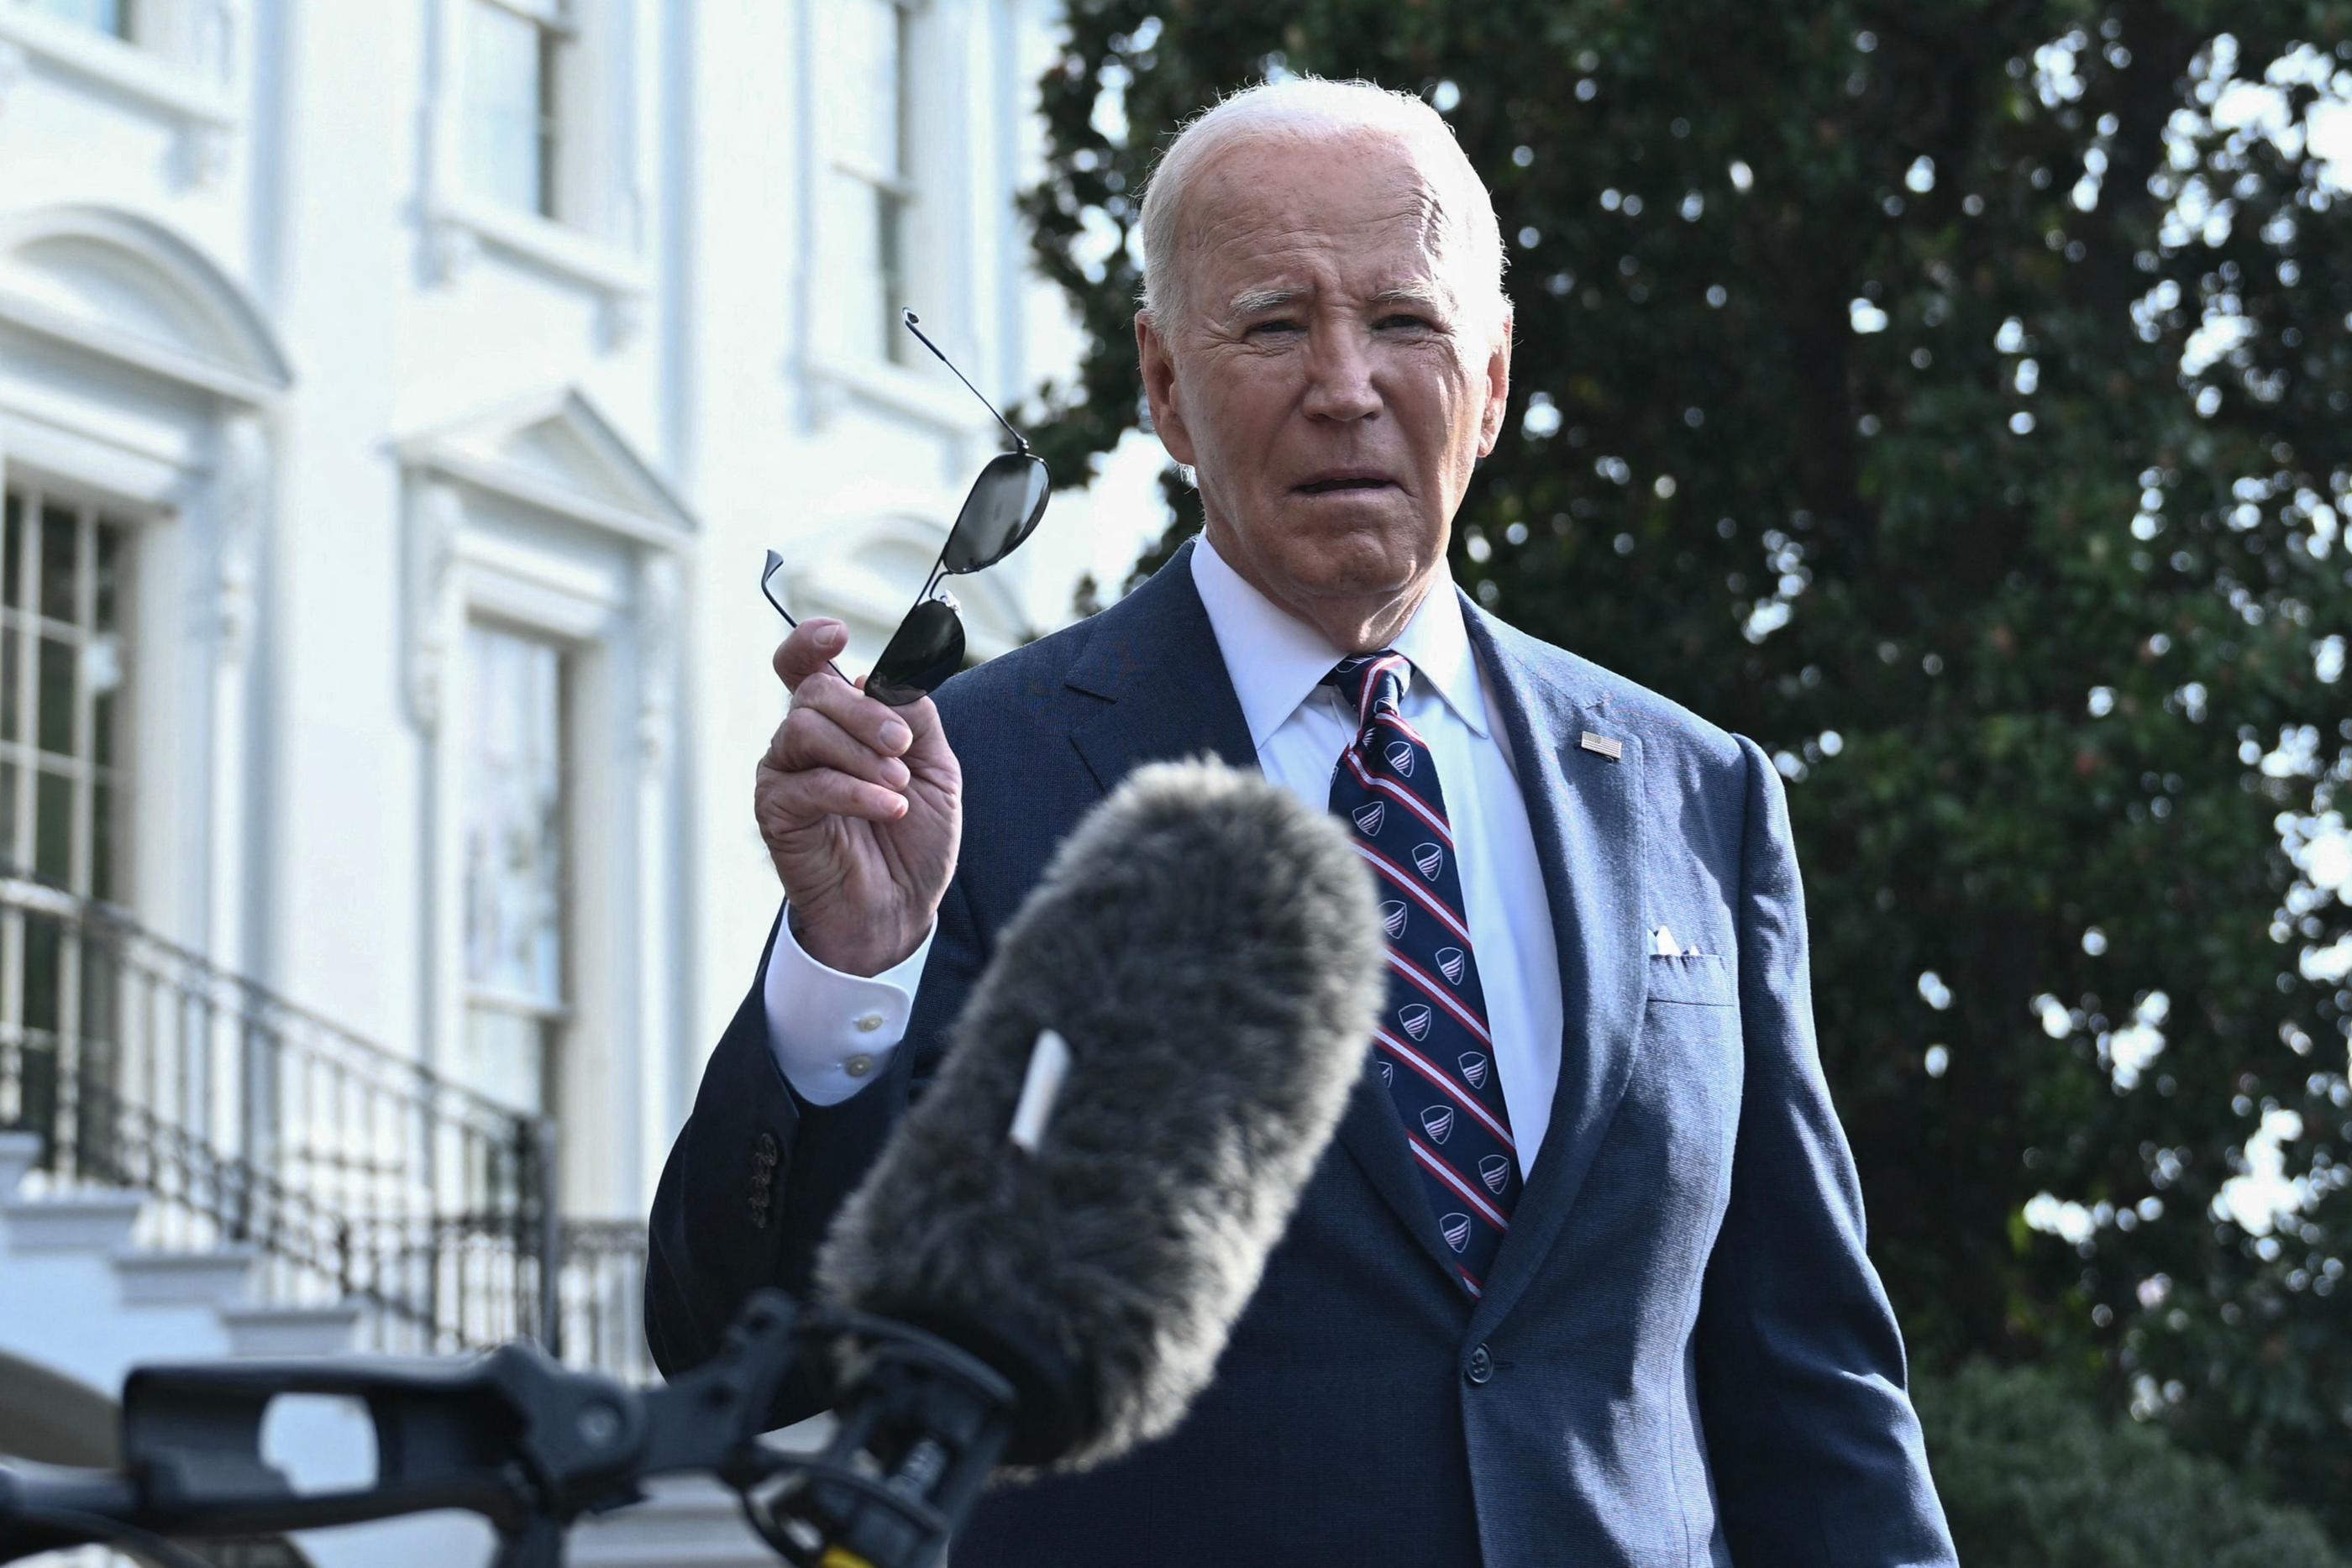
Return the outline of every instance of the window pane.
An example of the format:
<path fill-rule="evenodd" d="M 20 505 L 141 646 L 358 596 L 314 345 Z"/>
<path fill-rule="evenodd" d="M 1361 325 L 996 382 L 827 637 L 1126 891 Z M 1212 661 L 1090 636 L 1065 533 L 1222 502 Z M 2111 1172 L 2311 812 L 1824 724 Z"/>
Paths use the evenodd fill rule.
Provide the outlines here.
<path fill-rule="evenodd" d="M 111 767 L 118 758 L 114 733 L 118 719 L 115 693 L 110 689 L 95 693 L 93 700 L 93 760 L 100 767 Z"/>
<path fill-rule="evenodd" d="M 115 631 L 121 608 L 121 595 L 127 560 L 127 529 L 121 524 L 100 518 L 96 530 L 97 548 L 94 626 L 100 632 Z"/>
<path fill-rule="evenodd" d="M 22 739 L 22 716 L 19 692 L 23 634 L 12 626 L 0 629 L 0 739 L 14 741 Z"/>
<path fill-rule="evenodd" d="M 83 26 L 125 39 L 130 39 L 131 5 L 128 0 L 34 0 L 35 8 Z"/>
<path fill-rule="evenodd" d="M 545 149 L 542 139 L 542 111 L 547 102 L 541 26 L 507 10 L 478 2 L 468 8 L 467 181 L 480 195 L 527 212 L 541 212 L 545 181 Z"/>
<path fill-rule="evenodd" d="M 38 690 L 37 695 L 38 720 L 38 744 L 43 750 L 61 755 L 73 755 L 76 649 L 69 643 L 45 636 L 38 643 Z"/>
<path fill-rule="evenodd" d="M 71 873 L 72 786 L 68 779 L 42 768 L 37 775 L 34 871 L 39 875 L 68 885 Z"/>
<path fill-rule="evenodd" d="M 903 174 L 903 131 L 905 14 L 892 0 L 849 0 L 835 7 L 837 34 L 827 75 L 833 85 L 832 129 L 837 157 L 868 173 L 894 177 Z"/>
<path fill-rule="evenodd" d="M 60 507 L 44 506 L 41 519 L 40 611 L 43 615 L 67 622 L 77 619 L 75 581 L 79 534 L 77 517 L 69 510 Z"/>
<path fill-rule="evenodd" d="M 895 362 L 907 362 L 915 345 L 910 335 L 899 324 L 898 312 L 908 301 L 904 247 L 906 204 L 897 193 L 882 189 L 875 193 L 875 218 L 877 268 L 882 308 L 878 328 L 884 357 Z"/>
<path fill-rule="evenodd" d="M 478 625 L 468 630 L 469 737 L 466 787 L 466 870 L 467 982 L 477 988 L 551 1009 L 562 1005 L 563 801 L 561 653 L 551 644 Z"/>
<path fill-rule="evenodd" d="M 58 919 L 50 916 L 29 916 L 24 922 L 23 1024 L 31 1030 L 54 1031 L 58 1024 L 59 970 L 63 953 L 62 932 Z"/>
<path fill-rule="evenodd" d="M 856 175 L 836 172 L 829 182 L 823 222 L 835 240 L 839 268 L 840 309 L 827 313 L 843 350 L 855 356 L 901 360 L 906 348 L 920 349 L 898 322 L 898 310 L 915 302 L 907 298 L 903 257 L 904 202 Z"/>
<path fill-rule="evenodd" d="M 26 869 L 16 827 L 18 804 L 23 769 L 12 763 L 0 762 L 0 868 L 13 875 Z"/>
<path fill-rule="evenodd" d="M 111 636 L 98 636 L 82 644 L 81 662 L 84 678 L 92 695 L 92 728 L 90 745 L 93 760 L 100 767 L 113 767 L 119 755 L 116 730 L 120 721 L 120 707 L 117 699 L 124 676 L 121 639 Z"/>
<path fill-rule="evenodd" d="M 5 498 L 5 567 L 0 567 L 0 596 L 8 609 L 22 609 L 24 605 L 22 572 L 23 527 L 23 501 L 17 494 L 10 491 Z"/>
<path fill-rule="evenodd" d="M 538 1113 L 550 1107 L 549 1082 L 552 1066 L 552 1028 L 545 1019 L 525 1014 L 479 1007 L 467 1009 L 467 1025 L 469 1086 L 513 1108 Z"/>
<path fill-rule="evenodd" d="M 116 790 L 109 784 L 100 783 L 93 788 L 91 831 L 91 873 L 90 896 L 102 901 L 120 902 L 120 895 L 116 884 Z"/>

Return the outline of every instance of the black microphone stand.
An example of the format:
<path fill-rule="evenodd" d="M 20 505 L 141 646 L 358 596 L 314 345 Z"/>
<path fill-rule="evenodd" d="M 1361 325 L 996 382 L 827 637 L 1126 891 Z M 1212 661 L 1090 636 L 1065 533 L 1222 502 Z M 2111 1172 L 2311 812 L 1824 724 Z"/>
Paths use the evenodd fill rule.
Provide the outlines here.
<path fill-rule="evenodd" d="M 782 1292 L 766 1289 L 750 1298 L 715 1358 L 658 1388 L 636 1390 L 604 1375 L 563 1367 L 533 1344 L 511 1343 L 467 1361 L 362 1356 L 141 1366 L 124 1381 L 121 1473 L 42 1465 L 0 1466 L 0 1562 L 96 1541 L 129 1547 L 175 1568 L 199 1568 L 170 1538 L 284 1532 L 451 1508 L 482 1514 L 499 1534 L 492 1568 L 561 1568 L 565 1531 L 575 1519 L 641 1502 L 650 1476 L 708 1471 L 737 1493 L 746 1520 L 793 1568 L 932 1568 L 996 1465 L 1013 1427 L 1013 1389 L 989 1367 L 929 1333 L 869 1315 L 802 1310 Z M 262 1421 L 278 1395 L 341 1395 L 363 1401 L 376 1433 L 377 1475 L 366 1489 L 299 1493 L 261 1456 Z M 836 1408 L 836 1429 L 821 1453 L 793 1454 L 759 1442 L 779 1386 L 803 1366 Z"/>

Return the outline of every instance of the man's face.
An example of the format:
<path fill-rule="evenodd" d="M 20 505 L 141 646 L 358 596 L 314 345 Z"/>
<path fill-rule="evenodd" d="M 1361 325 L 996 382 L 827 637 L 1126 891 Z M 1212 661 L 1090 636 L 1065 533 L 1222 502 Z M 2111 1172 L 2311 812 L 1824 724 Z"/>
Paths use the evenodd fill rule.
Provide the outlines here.
<path fill-rule="evenodd" d="M 1459 225 L 1440 213 L 1436 189 L 1402 142 L 1368 135 L 1308 142 L 1244 141 L 1221 151 L 1197 172 L 1182 213 L 1177 264 L 1185 270 L 1181 320 L 1139 322 L 1139 344 L 1156 427 L 1172 456 L 1194 467 L 1213 542 L 1243 576 L 1277 602 L 1326 630 L 1379 622 L 1379 606 L 1414 603 L 1443 563 L 1451 524 L 1477 460 L 1495 444 L 1507 392 L 1508 321 L 1477 320 L 1457 291 Z"/>

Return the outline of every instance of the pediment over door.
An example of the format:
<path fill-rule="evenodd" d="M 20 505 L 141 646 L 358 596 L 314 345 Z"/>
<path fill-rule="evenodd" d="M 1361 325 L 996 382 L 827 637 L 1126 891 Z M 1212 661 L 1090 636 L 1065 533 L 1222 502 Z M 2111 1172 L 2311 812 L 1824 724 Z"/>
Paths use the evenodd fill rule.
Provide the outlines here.
<path fill-rule="evenodd" d="M 204 389 L 247 405 L 267 405 L 288 388 L 292 376 L 269 325 L 249 295 L 196 246 L 152 220 L 116 209 L 91 205 L 60 205 L 0 215 L 0 321 L 169 381 Z"/>
<path fill-rule="evenodd" d="M 568 387 L 502 404 L 394 444 L 407 477 L 408 664 L 413 711 L 426 729 L 439 724 L 443 673 L 459 632 L 457 561 L 488 521 L 481 509 L 516 511 L 598 547 L 588 554 L 607 563 L 585 579 L 556 570 L 554 597 L 539 600 L 530 620 L 561 620 L 565 635 L 594 635 L 600 616 L 615 612 L 629 616 L 638 643 L 640 728 L 648 757 L 666 750 L 673 723 L 683 553 L 698 531 L 695 517 L 652 465 L 580 391 Z"/>
<path fill-rule="evenodd" d="M 534 510 L 626 537 L 643 544 L 674 549 L 697 531 L 690 511 L 656 471 L 578 389 L 568 387 L 505 404 L 406 439 L 397 448 L 404 464 Z"/>

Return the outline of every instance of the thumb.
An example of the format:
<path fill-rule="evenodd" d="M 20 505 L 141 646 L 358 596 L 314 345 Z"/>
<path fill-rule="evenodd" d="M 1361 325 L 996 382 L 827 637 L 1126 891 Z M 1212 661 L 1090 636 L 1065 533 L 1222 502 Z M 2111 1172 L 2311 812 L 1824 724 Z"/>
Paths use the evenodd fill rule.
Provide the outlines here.
<path fill-rule="evenodd" d="M 827 618 L 811 618 L 793 630 L 778 647 L 773 657 L 773 668 L 787 690 L 795 690 L 803 680 L 827 668 L 833 659 L 846 648 L 848 632 L 844 622 Z"/>

